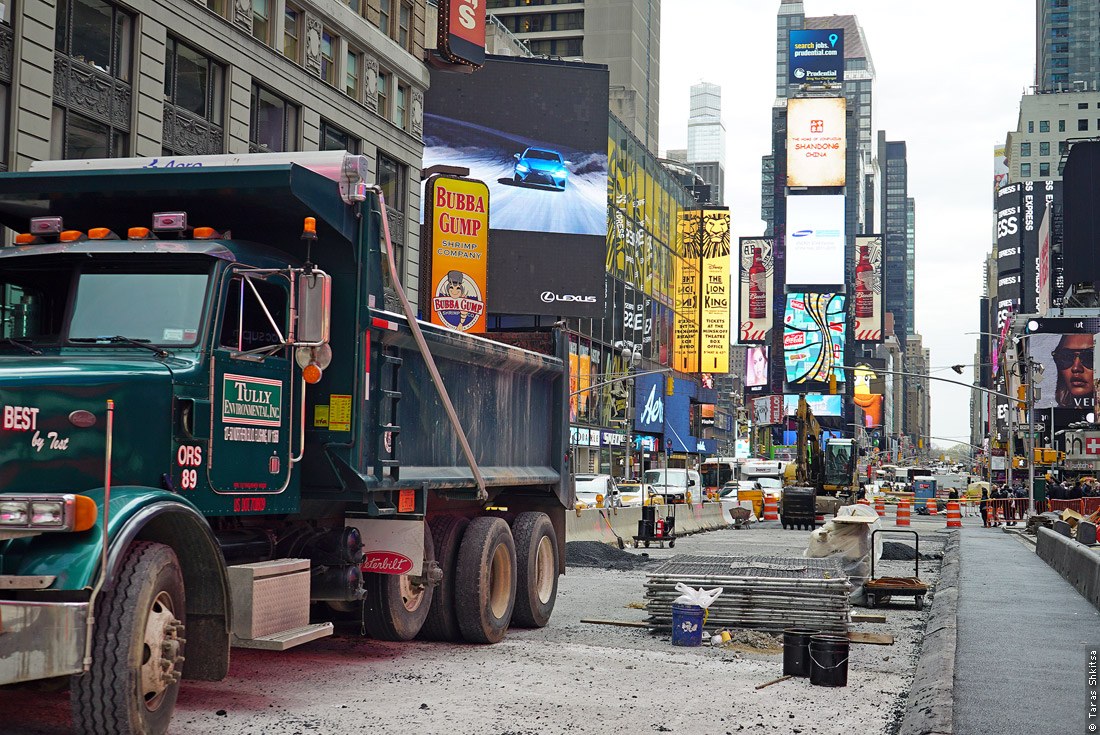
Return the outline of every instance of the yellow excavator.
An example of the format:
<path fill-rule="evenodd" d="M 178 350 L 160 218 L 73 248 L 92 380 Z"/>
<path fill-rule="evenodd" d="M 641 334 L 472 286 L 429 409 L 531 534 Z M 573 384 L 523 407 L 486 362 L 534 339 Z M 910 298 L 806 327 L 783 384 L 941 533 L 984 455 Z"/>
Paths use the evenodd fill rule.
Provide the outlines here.
<path fill-rule="evenodd" d="M 841 505 L 855 501 L 858 490 L 858 447 L 853 439 L 828 438 L 822 450 L 822 430 L 804 396 L 800 396 L 796 414 L 797 434 L 796 455 L 794 461 L 788 464 L 784 472 L 784 485 L 780 502 L 780 518 L 783 528 L 814 528 L 816 516 L 835 512 Z"/>

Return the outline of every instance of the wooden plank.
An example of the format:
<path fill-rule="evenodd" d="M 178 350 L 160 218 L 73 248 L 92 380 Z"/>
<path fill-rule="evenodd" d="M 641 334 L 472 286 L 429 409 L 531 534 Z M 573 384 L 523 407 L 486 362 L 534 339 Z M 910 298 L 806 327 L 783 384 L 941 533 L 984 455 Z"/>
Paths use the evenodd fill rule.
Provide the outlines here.
<path fill-rule="evenodd" d="M 859 613 L 852 612 L 851 617 L 851 622 L 874 623 L 886 623 L 886 616 L 883 614 Z"/>
<path fill-rule="evenodd" d="M 893 645 L 894 641 L 893 635 L 889 634 L 882 634 L 855 632 L 848 632 L 848 638 L 851 643 L 857 643 L 877 645 Z"/>
<path fill-rule="evenodd" d="M 639 621 L 608 620 L 606 619 L 581 619 L 580 622 L 583 623 L 616 626 L 621 627 L 642 628 L 646 628 L 650 626 L 647 622 Z"/>

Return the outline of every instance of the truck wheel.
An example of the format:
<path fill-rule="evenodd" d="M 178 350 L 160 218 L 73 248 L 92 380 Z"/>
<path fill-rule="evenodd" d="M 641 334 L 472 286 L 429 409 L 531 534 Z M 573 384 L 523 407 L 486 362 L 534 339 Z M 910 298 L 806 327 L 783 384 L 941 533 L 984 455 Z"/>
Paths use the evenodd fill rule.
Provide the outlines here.
<path fill-rule="evenodd" d="M 167 731 L 178 693 L 183 661 L 185 610 L 185 597 L 183 577 L 176 554 L 168 545 L 136 541 L 125 553 L 115 585 L 101 594 L 96 605 L 95 615 L 98 622 L 92 632 L 92 660 L 88 673 L 72 678 L 71 691 L 72 713 L 75 732 L 86 735 L 110 732 L 120 735 L 161 735 Z"/>
<path fill-rule="evenodd" d="M 467 518 L 459 516 L 446 515 L 437 517 L 430 522 L 430 528 L 434 541 L 435 558 L 443 574 L 442 580 L 437 584 L 425 622 L 421 629 L 419 637 L 426 640 L 447 641 L 460 641 L 462 637 L 455 614 L 455 573 L 459 547 L 464 533 L 469 523 Z"/>
<path fill-rule="evenodd" d="M 556 534 L 549 518 L 543 513 L 528 512 L 519 514 L 512 526 L 517 562 L 517 576 L 516 599 L 511 622 L 520 627 L 543 627 L 548 623 L 555 605 L 558 579 Z"/>
<path fill-rule="evenodd" d="M 374 573 L 365 573 L 364 577 L 365 597 L 363 603 L 363 623 L 368 635 L 376 640 L 393 641 L 408 641 L 415 637 L 424 623 L 432 602 L 434 588 L 421 577 Z M 430 527 L 424 525 L 424 566 L 434 559 L 434 549 Z"/>
<path fill-rule="evenodd" d="M 484 516 L 473 520 L 467 528 L 460 545 L 456 571 L 455 610 L 458 624 L 464 640 L 474 643 L 496 643 L 502 639 L 510 622 L 516 597 L 516 556 L 514 542 L 507 524 L 500 518 Z"/>

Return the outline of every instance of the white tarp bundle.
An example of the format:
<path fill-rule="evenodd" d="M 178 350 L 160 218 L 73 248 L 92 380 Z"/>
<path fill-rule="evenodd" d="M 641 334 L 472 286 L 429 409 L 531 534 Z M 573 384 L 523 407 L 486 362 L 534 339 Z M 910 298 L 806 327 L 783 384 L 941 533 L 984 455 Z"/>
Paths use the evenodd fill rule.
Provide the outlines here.
<path fill-rule="evenodd" d="M 850 597 L 854 603 L 861 601 L 863 596 L 863 585 L 870 575 L 871 552 L 877 562 L 882 556 L 882 541 L 876 535 L 873 551 L 871 542 L 872 532 L 881 528 L 880 518 L 875 510 L 865 505 L 850 505 L 839 508 L 835 517 L 811 533 L 809 544 L 804 556 L 808 558 L 821 558 L 836 557 L 840 559 L 842 568 L 848 576 L 853 588 Z"/>

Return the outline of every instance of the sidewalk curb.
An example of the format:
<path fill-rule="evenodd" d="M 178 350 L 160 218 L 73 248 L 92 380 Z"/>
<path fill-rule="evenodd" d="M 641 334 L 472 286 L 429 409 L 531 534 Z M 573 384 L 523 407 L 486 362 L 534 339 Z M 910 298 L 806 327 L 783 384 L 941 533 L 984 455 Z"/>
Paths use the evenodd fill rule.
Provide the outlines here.
<path fill-rule="evenodd" d="M 956 623 L 958 604 L 959 556 L 959 533 L 952 533 L 945 546 L 942 566 L 913 683 L 898 735 L 950 735 L 953 731 L 953 690 L 957 632 Z"/>

